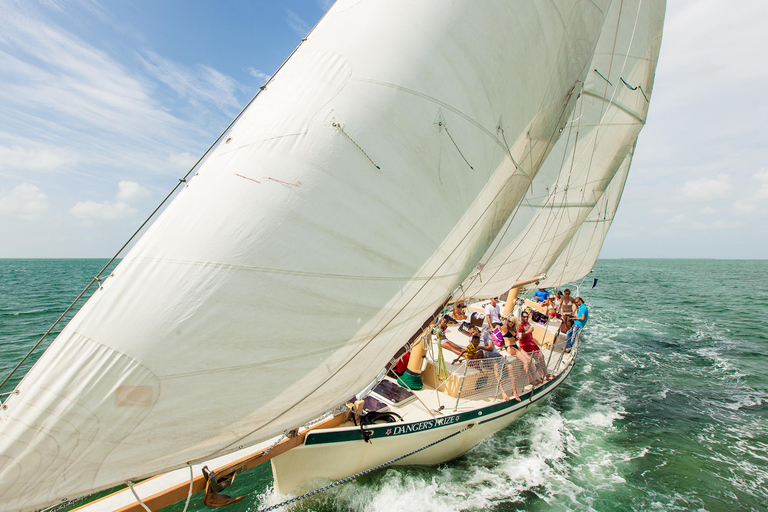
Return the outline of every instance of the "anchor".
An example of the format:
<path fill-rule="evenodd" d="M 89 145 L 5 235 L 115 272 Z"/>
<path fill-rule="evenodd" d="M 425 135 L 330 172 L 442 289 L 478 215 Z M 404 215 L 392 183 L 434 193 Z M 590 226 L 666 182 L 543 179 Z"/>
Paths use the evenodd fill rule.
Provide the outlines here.
<path fill-rule="evenodd" d="M 223 507 L 244 500 L 243 496 L 232 498 L 230 495 L 220 494 L 220 492 L 230 486 L 234 481 L 236 475 L 246 469 L 245 463 L 243 465 L 227 468 L 217 473 L 209 470 L 207 466 L 202 468 L 203 475 L 206 482 L 203 503 L 207 506 L 213 508 Z"/>

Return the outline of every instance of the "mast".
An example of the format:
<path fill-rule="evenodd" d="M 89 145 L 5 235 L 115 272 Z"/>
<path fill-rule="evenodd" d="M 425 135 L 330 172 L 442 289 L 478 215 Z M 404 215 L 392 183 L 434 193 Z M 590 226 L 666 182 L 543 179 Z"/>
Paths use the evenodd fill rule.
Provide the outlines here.
<path fill-rule="evenodd" d="M 29 510 L 238 450 L 293 429 L 339 405 L 371 381 L 400 346 L 473 270 L 521 199 L 566 124 L 588 70 L 609 0 L 545 2 L 459 1 L 337 2 L 202 164 L 175 199 L 50 346 L 3 405 L 0 416 L 0 510 Z"/>

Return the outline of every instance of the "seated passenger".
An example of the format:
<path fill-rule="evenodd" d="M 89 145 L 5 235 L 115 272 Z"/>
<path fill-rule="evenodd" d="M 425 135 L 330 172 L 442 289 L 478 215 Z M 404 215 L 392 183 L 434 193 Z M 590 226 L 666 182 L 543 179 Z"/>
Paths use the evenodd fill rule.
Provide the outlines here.
<path fill-rule="evenodd" d="M 433 332 L 437 338 L 437 340 L 441 345 L 445 349 L 450 351 L 459 356 L 463 350 L 460 346 L 448 340 L 447 340 L 445 332 L 448 324 L 448 320 L 447 315 L 441 318 L 439 322 L 437 327 L 433 330 Z"/>
<path fill-rule="evenodd" d="M 452 316 L 455 320 L 460 321 L 467 320 L 467 316 L 464 311 L 465 305 L 460 302 L 454 303 Z"/>
<path fill-rule="evenodd" d="M 500 308 L 497 303 L 497 297 L 492 297 L 489 304 L 486 305 L 484 309 L 485 314 L 485 318 L 488 324 L 488 326 L 492 331 L 500 322 L 500 315 L 501 313 Z"/>
<path fill-rule="evenodd" d="M 470 344 L 466 347 L 452 363 L 452 364 L 456 364 L 462 359 L 469 361 L 477 359 L 481 359 L 483 356 L 483 352 L 480 348 L 480 338 L 478 335 L 474 335 L 471 340 Z"/>
<path fill-rule="evenodd" d="M 499 384 L 499 390 L 503 400 L 508 401 L 510 399 L 503 387 L 501 380 L 506 369 L 499 364 L 504 355 L 498 349 L 498 340 L 491 331 L 485 330 L 480 336 L 480 348 L 483 352 L 483 359 L 491 360 L 495 359 L 499 362 L 494 362 L 493 368 L 496 379 Z M 512 386 L 513 396 L 520 401 L 515 385 L 514 378 L 512 378 Z M 478 330 L 475 326 L 470 329 L 470 335 L 474 336 L 479 334 Z"/>

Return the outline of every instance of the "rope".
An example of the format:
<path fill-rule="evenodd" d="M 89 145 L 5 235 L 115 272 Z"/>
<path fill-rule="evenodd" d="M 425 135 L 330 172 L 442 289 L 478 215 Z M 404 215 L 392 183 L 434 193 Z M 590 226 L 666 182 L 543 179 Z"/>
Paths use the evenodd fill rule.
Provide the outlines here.
<path fill-rule="evenodd" d="M 638 89 L 640 90 L 647 102 L 649 102 L 649 99 L 646 94 L 643 90 L 640 84 L 638 84 L 638 86 L 633 87 L 628 84 L 623 78 L 624 77 L 620 77 L 621 80 L 624 84 L 626 86 L 631 90 L 634 91 Z"/>
<path fill-rule="evenodd" d="M 451 135 L 447 127 L 447 125 L 440 123 L 439 124 L 444 128 L 446 133 L 453 144 L 466 164 L 470 167 L 471 170 L 474 170 L 473 166 L 470 164 L 460 149 Z"/>
<path fill-rule="evenodd" d="M 138 495 L 135 490 L 132 482 L 130 481 L 126 481 L 126 483 L 130 489 L 132 493 L 140 505 L 148 512 L 152 512 L 150 508 L 144 503 Z"/>
<path fill-rule="evenodd" d="M 367 153 L 363 150 L 361 146 L 356 143 L 347 132 L 346 133 L 340 123 L 335 122 L 331 125 L 336 128 L 351 142 L 357 147 L 360 151 L 369 161 L 373 166 L 377 168 L 377 170 L 381 170 L 380 166 L 377 165 Z"/>
<path fill-rule="evenodd" d="M 256 510 L 259 512 L 268 512 L 294 503 L 338 486 L 385 467 L 429 448 L 456 436 L 473 427 L 475 424 L 469 424 L 464 428 L 426 445 L 396 458 L 350 476 L 332 483 L 324 487 L 319 488 L 299 496 L 275 505 L 265 508 Z"/>
<path fill-rule="evenodd" d="M 612 82 L 596 69 L 593 70 L 610 85 L 613 86 Z"/>
<path fill-rule="evenodd" d="M 188 494 L 183 511 L 183 512 L 187 512 L 188 506 L 193 493 L 194 476 L 192 464 L 189 461 L 187 464 L 189 468 L 190 472 L 190 482 Z"/>

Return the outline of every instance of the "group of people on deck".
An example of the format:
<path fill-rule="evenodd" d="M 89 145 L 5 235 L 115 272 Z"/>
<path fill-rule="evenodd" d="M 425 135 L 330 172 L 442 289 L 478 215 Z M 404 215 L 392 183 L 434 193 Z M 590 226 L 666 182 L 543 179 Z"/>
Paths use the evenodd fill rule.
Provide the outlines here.
<path fill-rule="evenodd" d="M 530 313 L 524 310 L 519 321 L 513 316 L 502 318 L 496 298 L 492 298 L 490 302 L 485 308 L 484 330 L 472 324 L 466 333 L 472 338 L 467 347 L 462 347 L 446 338 L 445 332 L 450 318 L 459 321 L 467 318 L 463 310 L 463 305 L 455 306 L 450 316 L 443 316 L 435 331 L 441 346 L 457 355 L 454 364 L 463 359 L 470 361 L 481 359 L 505 358 L 508 365 L 516 359 L 522 363 L 525 373 L 531 378 L 531 384 L 536 386 L 555 377 L 547 373 L 547 366 L 539 347 L 533 337 L 533 327 L 530 323 Z M 513 398 L 520 401 L 512 372 L 510 371 Z M 500 390 L 504 400 L 510 400 L 502 386 Z"/>
<path fill-rule="evenodd" d="M 567 288 L 552 295 L 544 288 L 539 288 L 534 294 L 534 300 L 541 303 L 547 310 L 547 315 L 551 318 L 559 318 L 562 322 L 562 330 L 567 333 L 566 353 L 571 351 L 573 344 L 579 333 L 587 322 L 589 314 L 588 309 L 584 301 L 581 297 L 571 297 L 571 290 Z"/>
<path fill-rule="evenodd" d="M 536 386 L 555 377 L 547 372 L 547 365 L 539 347 L 533 337 L 533 326 L 530 321 L 530 310 L 524 310 L 520 315 L 520 320 L 513 316 L 502 318 L 497 298 L 492 298 L 484 309 L 485 316 L 482 328 L 472 325 L 467 332 L 471 339 L 470 343 L 464 348 L 446 338 L 445 333 L 449 321 L 461 322 L 468 319 L 462 302 L 455 303 L 450 314 L 441 319 L 435 331 L 441 346 L 457 355 L 454 364 L 463 359 L 470 361 L 481 359 L 506 358 L 507 366 L 517 359 L 522 363 L 525 373 L 530 379 L 530 383 Z M 572 298 L 570 289 L 551 295 L 541 287 L 534 295 L 535 299 L 545 305 L 549 316 L 561 319 L 567 327 L 566 353 L 570 352 L 577 336 L 588 320 L 588 309 L 581 297 Z M 520 400 L 516 387 L 514 377 L 511 377 L 513 399 Z M 500 390 L 504 400 L 510 400 L 502 386 Z"/>

